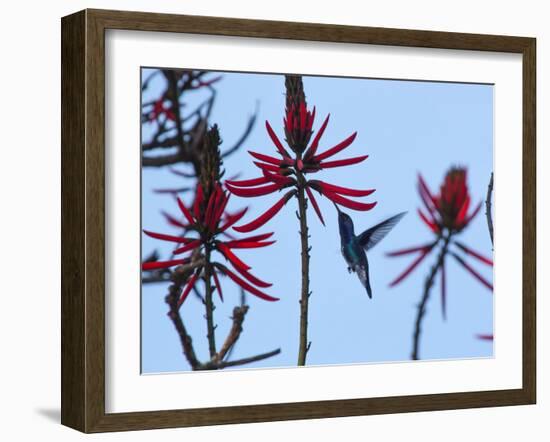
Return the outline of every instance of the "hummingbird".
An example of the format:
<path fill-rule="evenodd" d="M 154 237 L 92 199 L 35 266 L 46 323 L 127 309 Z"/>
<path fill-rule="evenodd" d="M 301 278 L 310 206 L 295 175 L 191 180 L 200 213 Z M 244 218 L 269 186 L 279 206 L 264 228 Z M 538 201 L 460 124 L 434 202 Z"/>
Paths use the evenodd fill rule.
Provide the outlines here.
<path fill-rule="evenodd" d="M 335 204 L 338 214 L 339 231 L 341 242 L 341 252 L 348 266 L 348 271 L 356 273 L 363 286 L 365 287 L 369 298 L 372 298 L 372 291 L 369 278 L 369 267 L 366 252 L 380 242 L 403 217 L 408 212 L 402 212 L 385 220 L 366 230 L 359 235 L 355 235 L 353 221 L 349 215 L 345 213 Z"/>

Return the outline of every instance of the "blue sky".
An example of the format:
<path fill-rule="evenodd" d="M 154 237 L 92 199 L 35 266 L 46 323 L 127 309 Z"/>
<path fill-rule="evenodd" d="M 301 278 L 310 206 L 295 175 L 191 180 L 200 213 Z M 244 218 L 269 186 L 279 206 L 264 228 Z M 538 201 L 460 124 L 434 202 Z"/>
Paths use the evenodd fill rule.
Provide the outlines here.
<path fill-rule="evenodd" d="M 427 242 L 432 236 L 415 213 L 421 202 L 416 190 L 417 174 L 422 173 L 431 189 L 437 190 L 447 169 L 453 165 L 467 166 L 470 192 L 475 203 L 484 199 L 493 163 L 493 89 L 492 85 L 321 77 L 305 76 L 304 87 L 309 105 L 317 108 L 316 130 L 329 112 L 332 116 L 319 148 L 322 152 L 357 130 L 358 134 L 353 144 L 334 159 L 368 154 L 369 158 L 361 164 L 321 172 L 317 178 L 336 184 L 358 188 L 376 188 L 376 193 L 362 200 L 379 202 L 373 210 L 366 212 L 345 211 L 353 218 L 357 233 L 402 210 L 409 212 L 391 233 L 369 253 L 373 299 L 368 298 L 356 275 L 349 274 L 340 252 L 336 211 L 328 199 L 318 198 L 327 226 L 322 226 L 310 208 L 308 215 L 311 238 L 311 290 L 308 365 L 391 362 L 409 360 L 414 322 L 425 278 L 435 259 L 435 254 L 427 258 L 403 283 L 391 289 L 388 285 L 415 257 L 387 258 L 386 252 Z M 291 200 L 279 214 L 257 232 L 275 232 L 276 243 L 268 248 L 242 251 L 238 255 L 252 265 L 254 274 L 274 285 L 266 291 L 281 299 L 274 304 L 246 295 L 250 309 L 244 324 L 244 330 L 231 357 L 237 359 L 280 348 L 281 355 L 244 367 L 249 368 L 296 366 L 298 346 L 300 275 L 298 222 L 295 216 L 296 200 Z M 475 338 L 476 333 L 493 333 L 493 295 L 454 261 L 449 261 L 447 268 L 447 321 L 442 320 L 438 279 L 427 307 L 420 347 L 421 359 L 492 357 L 492 344 Z M 216 83 L 217 98 L 210 122 L 219 124 L 224 149 L 230 147 L 242 134 L 248 116 L 258 109 L 258 120 L 244 147 L 225 161 L 226 177 L 240 172 L 242 178 L 259 177 L 247 149 L 273 155 L 276 151 L 265 131 L 264 123 L 267 119 L 283 140 L 284 75 L 224 73 L 222 80 Z M 143 285 L 141 296 L 142 316 L 142 373 L 189 371 L 172 323 L 166 316 L 167 307 L 164 301 L 168 283 Z M 152 193 L 153 188 L 186 186 L 185 180 L 170 173 L 167 169 L 145 168 L 142 172 L 142 227 L 153 231 L 177 233 L 165 223 L 161 210 L 177 214 L 177 208 L 171 196 Z M 203 304 L 191 295 L 182 307 L 182 316 L 193 338 L 199 359 L 207 360 L 206 329 Z M 225 303 L 215 302 L 218 342 L 224 338 L 231 324 L 231 311 L 239 302 L 239 288 L 226 278 L 223 283 Z M 492 254 L 485 216 L 482 211 L 460 235 L 460 240 L 488 256 Z M 251 199 L 232 197 L 229 210 L 250 206 L 244 221 L 249 221 L 272 205 L 280 196 L 274 195 Z M 146 257 L 154 248 L 168 255 L 171 245 L 142 235 L 142 254 Z M 158 96 L 162 79 L 159 75 L 143 95 L 145 101 Z M 487 278 L 492 279 L 491 269 L 475 261 L 469 262 Z M 146 124 L 142 130 L 143 139 L 147 140 L 152 128 Z M 201 92 L 197 92 L 189 100 L 199 102 Z M 180 165 L 179 170 L 190 170 L 190 166 Z M 143 79 L 151 71 L 143 69 Z"/>

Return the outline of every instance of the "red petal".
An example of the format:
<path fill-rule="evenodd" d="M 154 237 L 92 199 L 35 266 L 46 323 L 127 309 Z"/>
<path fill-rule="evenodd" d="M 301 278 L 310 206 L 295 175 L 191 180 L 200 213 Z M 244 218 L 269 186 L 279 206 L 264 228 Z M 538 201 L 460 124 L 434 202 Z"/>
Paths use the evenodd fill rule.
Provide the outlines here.
<path fill-rule="evenodd" d="M 210 196 L 208 202 L 204 218 L 204 224 L 209 227 L 212 218 L 212 214 L 216 200 L 218 197 L 218 191 L 217 187 L 216 187 Z"/>
<path fill-rule="evenodd" d="M 274 284 L 268 283 L 256 277 L 247 271 L 241 269 L 237 267 L 235 267 L 236 269 L 242 276 L 253 284 L 259 287 L 266 288 L 270 287 Z"/>
<path fill-rule="evenodd" d="M 257 248 L 266 247 L 276 242 L 275 240 L 271 241 L 248 241 L 250 242 L 238 241 L 234 242 L 234 241 L 227 242 L 225 243 L 228 247 L 233 248 L 241 248 L 239 249 L 248 248 Z"/>
<path fill-rule="evenodd" d="M 429 249 L 424 251 L 405 269 L 406 270 L 390 283 L 390 287 L 392 287 L 398 284 L 410 274 L 422 261 L 428 254 L 431 249 L 432 248 Z"/>
<path fill-rule="evenodd" d="M 234 187 L 228 184 L 226 184 L 229 191 L 238 196 L 243 197 L 253 197 L 267 195 L 272 193 L 281 189 L 282 187 L 279 183 L 274 183 L 265 186 L 253 188 L 242 188 Z"/>
<path fill-rule="evenodd" d="M 267 119 L 265 123 L 267 131 L 273 143 L 274 143 L 278 150 L 280 154 L 284 157 L 289 157 L 288 153 L 285 149 L 280 141 L 271 127 Z"/>
<path fill-rule="evenodd" d="M 281 175 L 278 173 L 272 173 L 264 169 L 261 171 L 268 182 L 273 182 L 282 185 L 290 184 L 294 184 L 297 182 L 294 178 L 286 176 Z"/>
<path fill-rule="evenodd" d="M 162 269 L 179 265 L 185 264 L 189 262 L 189 258 L 184 259 L 178 259 L 176 260 L 162 261 L 146 262 L 142 264 L 142 270 L 146 271 L 153 270 Z"/>
<path fill-rule="evenodd" d="M 273 232 L 269 232 L 271 233 L 260 234 L 235 240 L 231 241 L 232 243 L 241 242 L 259 241 L 263 241 L 269 238 L 273 235 Z"/>
<path fill-rule="evenodd" d="M 271 172 L 280 173 L 278 172 L 282 169 L 280 167 L 269 164 L 267 164 L 255 161 L 256 162 L 252 162 L 259 168 L 263 170 L 262 171 L 266 170 Z"/>
<path fill-rule="evenodd" d="M 477 334 L 476 337 L 481 340 L 493 341 L 494 340 L 494 336 L 491 334 Z"/>
<path fill-rule="evenodd" d="M 225 223 L 220 227 L 220 231 L 222 232 L 224 231 L 240 220 L 245 214 L 247 212 L 248 208 L 246 207 L 237 213 L 232 215 L 227 216 Z"/>
<path fill-rule="evenodd" d="M 363 190 L 357 190 L 339 186 L 322 181 L 318 180 L 310 180 L 309 183 L 318 185 L 323 191 L 328 191 L 350 196 L 361 197 L 370 195 L 375 192 L 375 189 Z"/>
<path fill-rule="evenodd" d="M 194 206 L 194 210 L 195 218 L 198 219 L 200 218 L 200 205 L 202 204 L 204 197 L 202 186 L 200 184 L 197 186 L 197 190 L 195 198 Z"/>
<path fill-rule="evenodd" d="M 189 294 L 191 290 L 195 284 L 199 276 L 201 268 L 198 268 L 196 272 L 191 277 L 187 283 L 178 301 L 178 307 L 182 307 L 181 306 Z"/>
<path fill-rule="evenodd" d="M 258 178 L 246 180 L 236 181 L 232 181 L 228 180 L 224 183 L 229 184 L 233 186 L 240 187 L 251 187 L 260 185 L 265 184 L 266 184 L 270 181 L 264 176 Z"/>
<path fill-rule="evenodd" d="M 436 200 L 430 191 L 425 181 L 422 176 L 418 173 L 419 187 L 419 192 L 422 199 L 426 207 L 432 216 L 434 211 L 437 206 Z"/>
<path fill-rule="evenodd" d="M 277 214 L 288 201 L 295 193 L 295 191 L 291 191 L 286 194 L 275 204 L 269 209 L 257 218 L 247 224 L 240 226 L 233 227 L 233 229 L 239 232 L 244 233 L 252 231 L 260 227 L 266 223 Z"/>
<path fill-rule="evenodd" d="M 309 115 L 307 127 L 308 132 L 309 130 L 310 132 L 314 123 L 316 112 L 316 107 L 314 106 L 313 110 Z"/>
<path fill-rule="evenodd" d="M 198 87 L 202 87 L 211 85 L 216 82 L 217 82 L 222 79 L 222 77 L 221 75 L 209 80 L 205 81 L 201 80 L 198 80 L 197 85 L 198 83 Z"/>
<path fill-rule="evenodd" d="M 319 167 L 323 169 L 330 168 L 339 167 L 343 166 L 356 164 L 361 162 L 367 159 L 369 155 L 365 155 L 363 156 L 350 158 L 346 159 L 338 160 L 327 162 L 323 162 L 319 164 Z"/>
<path fill-rule="evenodd" d="M 281 160 L 274 157 L 273 157 L 259 153 L 252 151 L 248 151 L 249 154 L 255 158 L 261 161 L 272 164 L 280 166 L 281 164 Z"/>
<path fill-rule="evenodd" d="M 469 208 L 471 200 L 470 196 L 468 195 L 465 200 L 460 209 L 456 217 L 456 220 L 457 224 L 461 224 L 464 220 L 467 212 Z"/>
<path fill-rule="evenodd" d="M 179 227 L 185 229 L 189 227 L 189 225 L 187 225 L 181 222 L 171 215 L 166 212 L 162 211 L 162 215 L 164 216 L 168 223 L 174 226 Z"/>
<path fill-rule="evenodd" d="M 430 243 L 432 244 L 428 244 L 421 246 L 415 247 L 399 250 L 394 252 L 390 252 L 386 253 L 386 256 L 391 257 L 401 256 L 417 252 L 422 252 L 431 250 L 431 249 L 434 245 L 434 243 Z"/>
<path fill-rule="evenodd" d="M 194 249 L 200 246 L 202 242 L 200 241 L 202 240 L 193 240 L 184 246 L 177 249 L 173 251 L 173 254 L 180 254 Z"/>
<path fill-rule="evenodd" d="M 171 109 L 167 109 L 166 111 L 165 109 L 165 114 L 168 120 L 175 121 L 175 115 Z"/>
<path fill-rule="evenodd" d="M 211 217 L 208 222 L 209 231 L 214 232 L 215 229 L 224 211 L 229 199 L 226 195 L 225 191 L 222 191 L 221 187 L 218 187 L 218 193 L 215 201 L 214 206 Z"/>
<path fill-rule="evenodd" d="M 178 244 L 182 243 L 186 244 L 196 240 L 197 239 L 192 239 L 186 238 L 179 236 L 168 235 L 149 231 L 147 230 L 143 230 L 143 231 L 146 235 L 156 239 L 178 243 Z"/>
<path fill-rule="evenodd" d="M 357 135 L 357 132 L 355 132 L 344 140 L 333 147 L 322 153 L 313 157 L 313 161 L 321 161 L 334 155 L 338 153 L 346 148 L 352 144 Z"/>
<path fill-rule="evenodd" d="M 323 225 L 325 225 L 323 217 L 317 202 L 313 194 L 308 186 L 307 185 L 305 189 L 308 196 L 317 215 Z"/>
<path fill-rule="evenodd" d="M 484 256 L 463 244 L 457 241 L 455 241 L 455 245 L 456 245 L 467 254 L 471 256 L 488 265 L 493 266 L 493 261 L 490 259 Z"/>
<path fill-rule="evenodd" d="M 437 234 L 440 230 L 438 226 L 435 222 L 430 221 L 427 217 L 421 210 L 422 209 L 417 209 L 417 211 L 420 217 L 425 224 L 429 227 L 431 231 Z"/>
<path fill-rule="evenodd" d="M 492 291 L 493 289 L 493 285 L 489 282 L 467 263 L 464 260 L 454 253 L 452 253 L 453 257 L 473 276 L 486 287 L 490 290 Z"/>
<path fill-rule="evenodd" d="M 464 226 L 468 225 L 471 220 L 477 215 L 481 208 L 482 204 L 482 202 L 480 202 L 476 207 L 472 213 L 468 216 L 466 218 L 462 224 L 462 226 Z"/>
<path fill-rule="evenodd" d="M 225 267 L 219 266 L 220 270 L 236 283 L 244 289 L 250 293 L 264 300 L 269 301 L 277 301 L 280 299 L 268 295 L 264 293 L 252 286 L 247 282 L 238 277 L 238 276 Z"/>
<path fill-rule="evenodd" d="M 304 101 L 300 102 L 299 112 L 300 116 L 300 129 L 302 133 L 305 130 L 306 120 L 307 111 Z"/>
<path fill-rule="evenodd" d="M 239 268 L 244 271 L 250 270 L 251 268 L 239 258 L 223 243 L 218 243 L 217 246 L 218 250 L 237 268 Z"/>
<path fill-rule="evenodd" d="M 329 120 L 330 114 L 327 116 L 319 130 L 315 136 L 309 148 L 304 157 L 307 160 L 311 158 L 315 155 L 320 139 L 322 136 L 327 126 Z"/>
<path fill-rule="evenodd" d="M 326 192 L 326 190 L 323 194 L 332 201 L 343 206 L 354 210 L 361 211 L 366 211 L 370 210 L 376 206 L 377 202 L 371 203 L 363 203 L 351 200 L 340 195 L 332 192 Z"/>
<path fill-rule="evenodd" d="M 195 221 L 190 211 L 189 211 L 179 197 L 178 199 L 177 197 L 177 202 L 180 209 L 183 214 L 190 224 L 194 224 L 196 222 Z"/>
<path fill-rule="evenodd" d="M 223 295 L 221 285 L 219 279 L 215 270 L 211 273 L 213 273 L 213 276 L 218 293 L 219 296 L 222 302 L 223 302 Z"/>
<path fill-rule="evenodd" d="M 223 213 L 224 213 L 231 195 L 227 195 L 225 191 L 223 191 L 221 197 L 223 200 L 219 205 L 215 213 L 214 212 L 214 217 L 212 221 L 211 230 L 212 231 L 214 231 L 219 222 L 222 217 Z"/>

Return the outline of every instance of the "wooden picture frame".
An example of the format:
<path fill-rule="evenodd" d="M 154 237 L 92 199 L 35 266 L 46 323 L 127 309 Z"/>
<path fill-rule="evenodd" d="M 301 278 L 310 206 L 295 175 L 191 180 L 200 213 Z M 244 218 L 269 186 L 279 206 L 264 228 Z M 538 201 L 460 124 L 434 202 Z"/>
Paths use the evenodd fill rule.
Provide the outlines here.
<path fill-rule="evenodd" d="M 536 42 L 533 38 L 332 25 L 98 10 L 85 10 L 62 18 L 62 402 L 61 419 L 63 424 L 84 432 L 98 432 L 301 419 L 528 404 L 536 403 L 536 140 Z M 105 33 L 107 29 L 150 31 L 345 43 L 500 52 L 521 54 L 523 70 L 523 327 L 522 388 L 509 390 L 483 391 L 258 405 L 109 414 L 105 412 L 105 144 Z"/>

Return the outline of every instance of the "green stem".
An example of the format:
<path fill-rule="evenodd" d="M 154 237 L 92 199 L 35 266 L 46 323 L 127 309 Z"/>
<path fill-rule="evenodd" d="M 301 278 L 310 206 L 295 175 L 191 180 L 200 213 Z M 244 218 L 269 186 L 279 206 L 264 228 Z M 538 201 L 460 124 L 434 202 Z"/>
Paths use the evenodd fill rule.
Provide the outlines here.
<path fill-rule="evenodd" d="M 309 253 L 310 249 L 308 241 L 307 210 L 307 201 L 305 197 L 305 179 L 301 173 L 297 173 L 298 183 L 298 191 L 297 195 L 299 211 L 301 250 L 302 284 L 300 302 L 300 334 L 299 343 L 298 366 L 304 366 L 306 362 L 306 358 L 310 343 L 308 341 L 308 305 L 310 293 L 309 292 Z"/>
<path fill-rule="evenodd" d="M 425 282 L 424 292 L 421 301 L 418 306 L 418 310 L 415 325 L 415 329 L 413 335 L 413 348 L 411 356 L 411 359 L 415 360 L 419 360 L 419 345 L 422 321 L 425 315 L 426 307 L 430 295 L 430 291 L 437 273 L 443 264 L 448 248 L 452 234 L 448 233 L 443 239 L 444 240 L 442 248 L 441 248 L 435 264 L 433 265 Z"/>

